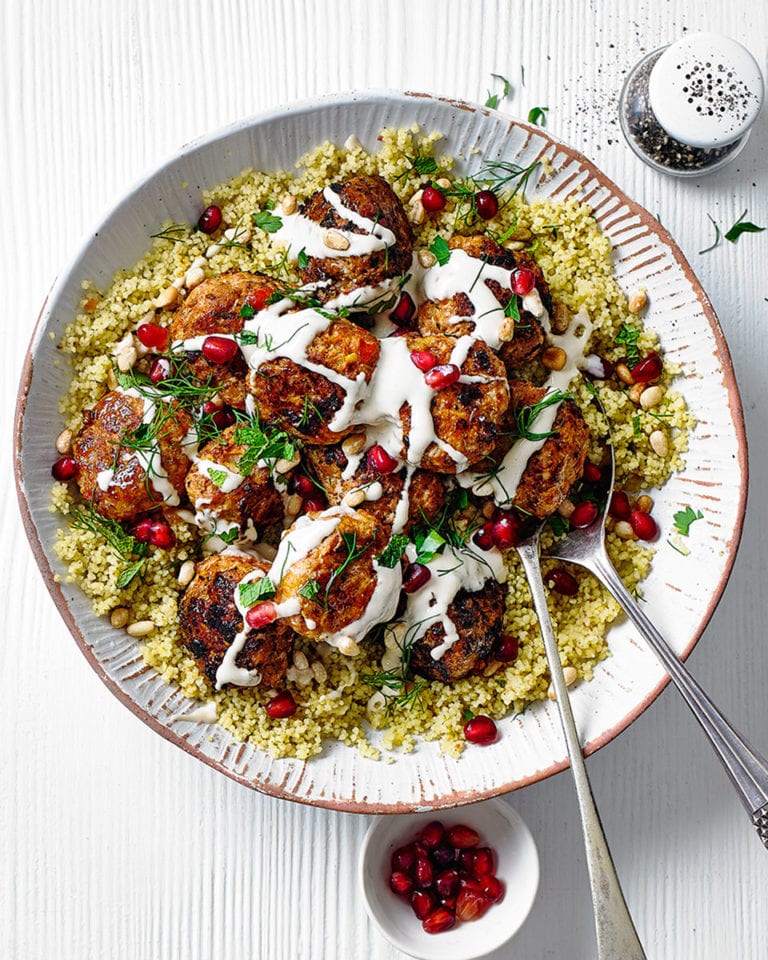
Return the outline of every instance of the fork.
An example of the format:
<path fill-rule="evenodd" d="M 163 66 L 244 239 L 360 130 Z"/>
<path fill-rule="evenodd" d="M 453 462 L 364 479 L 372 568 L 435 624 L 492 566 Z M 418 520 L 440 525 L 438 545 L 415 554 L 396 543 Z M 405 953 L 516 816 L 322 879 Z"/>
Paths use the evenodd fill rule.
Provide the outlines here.
<path fill-rule="evenodd" d="M 615 466 L 613 449 L 609 432 L 606 444 L 610 451 L 610 481 L 602 508 L 590 526 L 572 531 L 548 550 L 547 556 L 582 566 L 594 574 L 610 592 L 648 644 L 681 693 L 684 699 L 703 729 L 726 770 L 764 845 L 768 848 L 768 763 L 731 724 L 700 686 L 638 605 L 624 585 L 610 559 L 605 546 L 605 521 L 614 485 Z M 599 399 L 594 397 L 604 415 Z"/>
<path fill-rule="evenodd" d="M 618 879 L 593 796 L 571 707 L 556 640 L 547 604 L 539 557 L 539 536 L 544 522 L 537 524 L 535 531 L 516 546 L 528 581 L 539 623 L 567 747 L 580 810 L 592 898 L 598 953 L 598 960 L 645 960 L 646 956 L 633 923 Z"/>

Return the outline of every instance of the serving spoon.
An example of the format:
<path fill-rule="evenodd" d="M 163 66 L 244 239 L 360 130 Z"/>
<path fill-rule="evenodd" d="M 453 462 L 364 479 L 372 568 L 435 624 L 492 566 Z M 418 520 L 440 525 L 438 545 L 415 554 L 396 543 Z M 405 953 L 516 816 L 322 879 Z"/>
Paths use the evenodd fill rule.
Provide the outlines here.
<path fill-rule="evenodd" d="M 573 530 L 549 549 L 547 556 L 580 565 L 594 574 L 610 592 L 650 647 L 675 684 L 704 731 L 726 770 L 764 845 L 768 848 L 768 763 L 731 724 L 700 686 L 638 605 L 624 585 L 608 555 L 605 544 L 605 521 L 614 485 L 615 467 L 613 447 L 609 431 L 605 445 L 610 453 L 610 481 L 596 518 L 588 527 Z M 604 415 L 599 399 L 594 397 Z"/>
<path fill-rule="evenodd" d="M 581 817 L 593 905 L 597 944 L 598 960 L 645 960 L 646 956 L 627 907 L 601 823 L 588 778 L 581 745 L 574 719 L 555 635 L 549 613 L 539 559 L 539 538 L 543 522 L 537 525 L 535 531 L 516 546 L 528 581 L 539 623 L 573 774 Z"/>

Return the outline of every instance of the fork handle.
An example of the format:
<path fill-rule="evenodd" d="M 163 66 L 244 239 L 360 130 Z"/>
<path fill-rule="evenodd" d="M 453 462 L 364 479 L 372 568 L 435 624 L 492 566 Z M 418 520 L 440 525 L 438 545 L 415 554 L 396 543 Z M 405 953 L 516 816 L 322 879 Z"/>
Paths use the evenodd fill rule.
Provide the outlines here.
<path fill-rule="evenodd" d="M 596 932 L 598 960 L 647 960 L 626 904 L 595 803 L 587 773 L 582 750 L 571 707 L 556 640 L 549 613 L 538 557 L 538 537 L 532 542 L 523 543 L 517 549 L 527 577 L 539 622 L 568 751 L 580 809 L 592 898 Z"/>
<path fill-rule="evenodd" d="M 592 571 L 609 590 L 647 642 L 677 687 L 706 734 L 724 766 L 764 845 L 768 848 L 768 761 L 753 749 L 745 739 L 730 723 L 702 689 L 626 589 L 603 547 L 600 554 L 578 562 Z"/>

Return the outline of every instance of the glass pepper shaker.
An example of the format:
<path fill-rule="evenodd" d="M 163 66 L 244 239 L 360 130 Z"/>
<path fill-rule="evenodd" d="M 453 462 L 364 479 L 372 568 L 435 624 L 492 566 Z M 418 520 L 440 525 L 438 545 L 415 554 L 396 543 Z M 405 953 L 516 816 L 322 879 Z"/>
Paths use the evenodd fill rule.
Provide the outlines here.
<path fill-rule="evenodd" d="M 679 176 L 700 176 L 717 170 L 736 157 L 746 144 L 750 129 L 761 109 L 764 93 L 763 79 L 758 65 L 748 50 L 732 39 L 711 33 L 697 33 L 685 37 L 668 46 L 653 51 L 636 64 L 627 77 L 619 99 L 620 121 L 625 138 L 637 156 L 657 171 Z"/>

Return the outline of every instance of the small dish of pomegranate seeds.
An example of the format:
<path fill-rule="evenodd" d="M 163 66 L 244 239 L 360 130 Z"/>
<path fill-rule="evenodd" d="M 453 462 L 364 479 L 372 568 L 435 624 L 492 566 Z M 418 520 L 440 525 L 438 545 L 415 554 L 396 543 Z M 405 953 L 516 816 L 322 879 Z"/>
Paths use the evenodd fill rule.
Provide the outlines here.
<path fill-rule="evenodd" d="M 516 811 L 503 799 L 497 799 L 454 810 L 377 818 L 367 832 L 359 858 L 360 879 L 368 914 L 385 938 L 406 954 L 425 960 L 468 960 L 485 955 L 505 944 L 523 924 L 533 904 L 539 881 L 539 860 L 532 835 Z"/>

